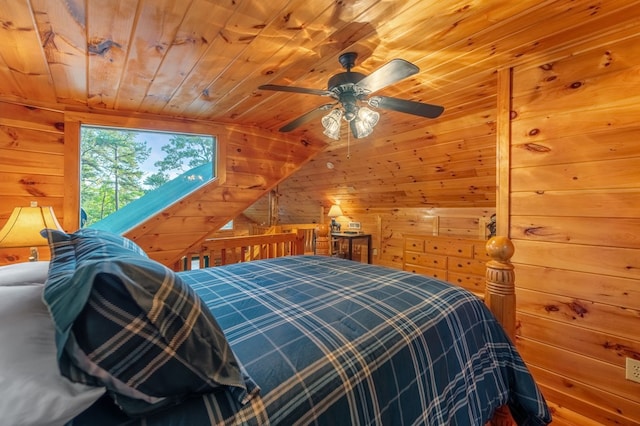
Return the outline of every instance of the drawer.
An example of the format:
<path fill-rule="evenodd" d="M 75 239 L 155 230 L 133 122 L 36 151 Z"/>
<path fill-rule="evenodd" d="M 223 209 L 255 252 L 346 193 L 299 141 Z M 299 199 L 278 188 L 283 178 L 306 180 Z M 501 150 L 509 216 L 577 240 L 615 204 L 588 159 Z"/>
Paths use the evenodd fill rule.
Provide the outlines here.
<path fill-rule="evenodd" d="M 405 251 L 405 258 L 403 262 L 420 266 L 431 267 L 441 269 L 447 269 L 447 256 L 428 253 L 423 253 L 413 252 Z"/>
<path fill-rule="evenodd" d="M 486 245 L 481 243 L 477 243 L 475 244 L 474 245 L 474 250 L 473 257 L 478 260 L 484 261 L 485 262 L 491 260 L 491 257 L 487 254 L 486 249 Z"/>
<path fill-rule="evenodd" d="M 485 268 L 486 270 L 485 262 L 480 260 L 472 259 L 450 256 L 448 260 L 448 265 L 447 269 L 453 272 L 460 273 L 464 273 L 483 276 L 485 275 Z"/>
<path fill-rule="evenodd" d="M 441 254 L 442 255 L 447 255 L 472 258 L 474 251 L 474 242 L 455 239 L 429 238 L 428 237 L 424 239 L 424 252 Z"/>
<path fill-rule="evenodd" d="M 433 277 L 441 280 L 446 281 L 447 279 L 447 271 L 443 269 L 439 269 L 415 265 L 405 264 L 404 270 L 422 275 Z"/>
<path fill-rule="evenodd" d="M 448 271 L 448 281 L 454 284 L 476 293 L 484 293 L 486 285 L 485 277 L 471 274 L 459 273 Z"/>
<path fill-rule="evenodd" d="M 405 237 L 404 249 L 408 251 L 421 252 L 425 251 L 424 250 L 424 240 L 420 238 L 415 238 L 407 237 L 406 239 Z"/>

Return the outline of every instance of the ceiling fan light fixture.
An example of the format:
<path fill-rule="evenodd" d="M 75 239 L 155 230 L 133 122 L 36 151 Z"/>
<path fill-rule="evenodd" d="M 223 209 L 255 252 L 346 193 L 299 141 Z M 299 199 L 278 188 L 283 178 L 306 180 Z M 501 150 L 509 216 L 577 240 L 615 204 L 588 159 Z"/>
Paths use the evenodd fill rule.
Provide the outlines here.
<path fill-rule="evenodd" d="M 325 129 L 323 133 L 330 138 L 336 140 L 340 140 L 340 127 L 342 115 L 342 111 L 339 109 L 333 109 L 330 113 L 324 116 L 321 121 L 324 128 Z"/>
<path fill-rule="evenodd" d="M 325 129 L 324 134 L 333 139 L 339 140 L 339 120 L 342 119 L 348 122 L 352 134 L 356 137 L 365 137 L 371 133 L 379 118 L 379 114 L 367 108 L 360 107 L 360 104 L 368 104 L 371 108 L 395 111 L 427 118 L 437 118 L 443 113 L 444 107 L 416 101 L 385 96 L 369 96 L 388 86 L 418 73 L 420 69 L 415 65 L 403 59 L 393 59 L 367 75 L 350 70 L 355 64 L 357 53 L 353 52 L 345 52 L 339 56 L 339 63 L 347 70 L 329 77 L 327 89 L 322 90 L 291 86 L 285 86 L 270 84 L 259 86 L 259 89 L 308 94 L 332 98 L 334 103 L 323 105 L 300 116 L 279 129 L 282 132 L 288 132 L 311 120 L 316 118 L 324 111 L 335 108 L 339 104 L 340 113 L 334 112 L 323 117 L 322 122 Z"/>
<path fill-rule="evenodd" d="M 363 122 L 368 126 L 372 128 L 378 123 L 380 115 L 379 113 L 370 109 L 366 107 L 361 107 L 358 112 L 358 119 Z"/>
<path fill-rule="evenodd" d="M 345 121 L 350 122 L 355 119 L 358 115 L 359 109 L 356 98 L 350 94 L 348 95 L 343 95 L 340 99 L 344 109 L 344 115 L 343 117 Z"/>
<path fill-rule="evenodd" d="M 367 136 L 371 134 L 375 126 L 379 120 L 380 114 L 366 107 L 359 108 L 357 117 L 354 121 L 352 126 L 352 130 L 356 138 L 362 138 Z"/>

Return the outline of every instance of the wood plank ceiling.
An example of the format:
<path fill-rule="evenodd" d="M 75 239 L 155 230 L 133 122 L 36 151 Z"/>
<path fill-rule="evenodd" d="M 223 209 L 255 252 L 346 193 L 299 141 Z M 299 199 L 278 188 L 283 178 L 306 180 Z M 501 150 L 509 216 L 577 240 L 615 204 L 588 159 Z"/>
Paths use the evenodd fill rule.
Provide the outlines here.
<path fill-rule="evenodd" d="M 255 1 L 231 0 L 0 0 L 0 100 L 42 107 L 145 113 L 259 127 L 276 132 L 283 125 L 326 102 L 325 98 L 310 95 L 262 91 L 257 87 L 267 83 L 325 89 L 330 75 L 343 71 L 337 60 L 340 53 L 353 51 L 359 54 L 355 70 L 367 75 L 393 58 L 402 58 L 419 66 L 420 73 L 381 90 L 379 94 L 445 106 L 445 113 L 435 121 L 383 109 L 373 137 L 350 142 L 351 158 L 368 160 L 348 165 L 357 178 L 360 208 L 394 206 L 402 194 L 404 206 L 495 206 L 495 133 L 496 71 L 542 57 L 566 55 L 582 42 L 606 35 L 610 25 L 636 25 L 639 1 L 531 0 L 352 0 L 285 0 Z M 346 142 L 335 142 L 290 185 L 291 192 L 318 198 L 328 194 L 308 193 L 308 183 L 328 182 L 334 192 L 342 188 L 346 198 L 352 185 L 345 185 L 345 174 L 329 174 L 325 166 L 328 161 L 343 162 Z M 291 132 L 302 140 L 327 142 L 319 120 L 313 120 Z M 400 161 L 411 158 L 400 179 L 393 174 Z M 417 190 L 411 181 L 417 176 L 428 183 Z M 431 141 L 444 133 L 446 142 L 434 147 Z M 445 162 L 458 161 L 456 168 L 442 168 Z"/>

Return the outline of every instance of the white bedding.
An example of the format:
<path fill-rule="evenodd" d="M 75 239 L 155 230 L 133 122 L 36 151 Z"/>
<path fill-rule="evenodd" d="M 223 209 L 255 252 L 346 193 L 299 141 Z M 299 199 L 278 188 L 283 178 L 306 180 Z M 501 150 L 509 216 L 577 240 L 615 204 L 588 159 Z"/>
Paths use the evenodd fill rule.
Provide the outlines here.
<path fill-rule="evenodd" d="M 62 425 L 86 409 L 104 393 L 104 389 L 73 383 L 62 376 L 59 372 L 57 364 L 53 322 L 47 309 L 42 300 L 43 286 L 48 271 L 48 262 L 32 262 L 0 267 L 0 350 L 0 412 L 2 424 L 17 426 L 58 426 Z"/>

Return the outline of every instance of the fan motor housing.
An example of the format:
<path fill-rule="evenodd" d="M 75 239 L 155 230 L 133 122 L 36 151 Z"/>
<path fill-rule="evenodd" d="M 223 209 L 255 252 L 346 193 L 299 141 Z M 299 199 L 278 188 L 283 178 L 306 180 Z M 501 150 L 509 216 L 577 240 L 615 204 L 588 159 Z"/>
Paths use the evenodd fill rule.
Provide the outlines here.
<path fill-rule="evenodd" d="M 357 72 L 352 72 L 344 72 L 334 75 L 329 79 L 328 84 L 328 90 L 332 90 L 337 87 L 347 84 L 355 84 L 362 80 L 365 76 L 364 74 Z"/>

